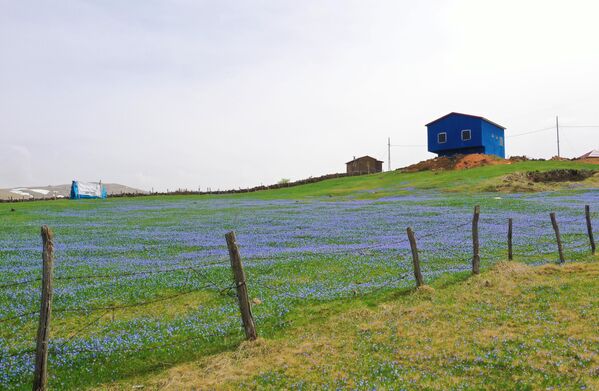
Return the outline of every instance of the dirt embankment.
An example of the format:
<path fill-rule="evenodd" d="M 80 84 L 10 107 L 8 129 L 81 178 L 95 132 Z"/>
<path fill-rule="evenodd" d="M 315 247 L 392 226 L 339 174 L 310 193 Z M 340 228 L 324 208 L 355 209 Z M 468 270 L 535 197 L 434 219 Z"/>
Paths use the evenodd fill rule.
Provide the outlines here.
<path fill-rule="evenodd" d="M 457 155 L 450 157 L 438 157 L 424 161 L 399 169 L 399 171 L 404 172 L 436 171 L 439 170 L 458 170 L 478 167 L 490 165 L 508 164 L 525 161 L 543 161 L 546 159 L 536 159 L 525 156 L 512 156 L 508 159 L 504 159 L 494 155 L 478 154 L 470 154 L 466 155 Z M 574 161 L 582 163 L 586 163 L 599 164 L 599 158 L 571 159 L 555 156 L 548 160 L 559 161 Z"/>
<path fill-rule="evenodd" d="M 526 173 L 527 177 L 532 181 L 538 183 L 563 182 L 576 182 L 585 180 L 591 177 L 595 174 L 595 170 L 564 169 L 563 169 L 558 169 L 542 172 L 538 171 L 534 171 Z"/>
<path fill-rule="evenodd" d="M 585 163 L 598 164 L 599 166 L 599 158 L 585 158 L 583 159 L 577 159 L 578 162 Z"/>
<path fill-rule="evenodd" d="M 438 157 L 417 163 L 413 165 L 400 169 L 401 172 L 411 172 L 445 170 L 458 170 L 484 166 L 502 164 L 510 164 L 514 161 L 520 161 L 518 160 L 507 160 L 494 155 L 478 154 L 470 154 L 466 155 L 457 155 L 450 157 Z"/>
<path fill-rule="evenodd" d="M 506 175 L 502 178 L 500 182 L 490 185 L 484 189 L 485 191 L 502 192 L 535 192 L 555 190 L 561 188 L 585 186 L 592 186 L 599 183 L 599 171 L 595 170 L 563 169 L 559 169 L 541 172 L 539 171 L 523 172 L 518 172 Z"/>

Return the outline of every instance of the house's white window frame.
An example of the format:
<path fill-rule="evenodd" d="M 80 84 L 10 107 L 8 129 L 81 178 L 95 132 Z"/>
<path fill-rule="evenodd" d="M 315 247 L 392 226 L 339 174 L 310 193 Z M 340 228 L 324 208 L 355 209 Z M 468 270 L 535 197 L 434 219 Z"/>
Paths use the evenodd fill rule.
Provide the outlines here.
<path fill-rule="evenodd" d="M 461 140 L 464 141 L 470 141 L 472 138 L 472 133 L 471 129 L 465 129 L 461 130 Z M 465 131 L 466 132 L 468 132 L 469 136 L 470 137 L 466 139 L 464 136 Z"/>
<path fill-rule="evenodd" d="M 437 134 L 437 143 L 439 144 L 443 144 L 447 142 L 447 132 L 441 132 Z M 444 141 L 441 141 L 440 136 L 443 135 L 444 135 Z"/>

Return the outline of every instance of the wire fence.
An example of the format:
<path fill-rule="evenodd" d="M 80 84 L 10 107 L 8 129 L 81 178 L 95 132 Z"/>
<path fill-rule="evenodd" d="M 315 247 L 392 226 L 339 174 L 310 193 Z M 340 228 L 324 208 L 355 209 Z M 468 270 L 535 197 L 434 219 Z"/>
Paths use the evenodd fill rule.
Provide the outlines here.
<path fill-rule="evenodd" d="M 242 278 L 226 284 L 213 280 L 207 271 L 197 266 L 185 266 L 157 270 L 127 271 L 109 274 L 95 273 L 84 275 L 67 275 L 54 277 L 54 281 L 100 280 L 119 279 L 123 277 L 142 275 L 167 275 L 177 273 L 187 273 L 186 279 L 181 291 L 131 303 L 77 307 L 71 306 L 52 308 L 53 313 L 85 315 L 91 319 L 71 330 L 66 330 L 67 337 L 56 341 L 45 341 L 51 359 L 60 355 L 95 354 L 107 354 L 106 349 L 80 348 L 73 348 L 68 345 L 77 338 L 87 335 L 88 331 L 99 326 L 100 322 L 111 317 L 114 322 L 114 311 L 125 310 L 170 302 L 182 297 L 207 290 L 214 290 L 224 295 L 235 290 L 242 314 L 243 326 L 247 327 L 242 308 L 244 303 L 249 307 L 245 275 L 241 267 Z M 329 250 L 325 253 L 313 252 L 314 256 L 336 255 L 341 254 L 348 256 L 368 256 L 370 252 L 396 250 L 407 264 L 411 255 L 414 263 L 414 276 L 417 281 L 420 270 L 419 262 L 423 262 L 429 273 L 436 274 L 447 272 L 448 268 L 435 270 L 432 266 L 435 259 L 451 259 L 454 270 L 468 270 L 471 264 L 474 272 L 475 257 L 481 255 L 474 252 L 469 254 L 469 245 L 463 245 L 463 252 L 451 246 L 438 245 L 425 240 L 434 237 L 442 237 L 449 231 L 470 234 L 474 241 L 478 240 L 478 218 L 472 220 L 439 228 L 420 235 L 416 231 L 414 244 L 409 239 L 409 235 L 391 243 L 376 243 L 349 249 L 345 248 Z M 170 339 L 154 344 L 120 348 L 118 352 L 129 353 L 157 350 L 167 347 L 171 348 L 184 345 L 195 340 L 223 337 L 223 331 Z M 589 243 L 564 243 L 569 251 L 574 252 L 589 251 L 595 254 L 593 232 L 587 206 L 586 222 L 587 232 L 582 229 L 578 232 L 566 234 L 581 237 L 588 235 Z M 392 278 L 382 282 L 367 292 L 371 293 L 398 286 L 400 281 L 408 281 L 411 273 L 409 266 L 397 264 L 398 271 Z M 16 351 L 8 350 L 0 353 L 0 360 L 16 360 L 38 355 L 41 342 L 38 338 L 37 346 Z M 0 318 L 0 323 L 6 323 L 39 315 L 41 311 L 26 311 Z M 33 278 L 0 284 L 0 291 L 24 285 L 43 282 L 44 278 Z M 502 251 L 495 249 L 484 262 L 491 263 L 507 258 Z M 286 288 L 259 281 L 261 287 L 274 290 Z M 232 267 L 234 262 L 236 247 L 228 243 Z M 582 220 L 570 218 L 562 221 L 568 224 L 574 224 Z M 425 244 L 424 248 L 416 248 L 416 243 Z M 252 260 L 261 259 L 269 259 L 269 257 L 253 257 Z M 526 242 L 522 247 L 532 245 Z M 237 274 L 233 266 L 233 276 Z M 560 233 L 556 231 L 557 241 Z M 507 254 L 507 242 L 504 253 Z M 246 297 L 242 297 L 244 288 Z M 473 228 L 467 231 L 466 227 Z"/>

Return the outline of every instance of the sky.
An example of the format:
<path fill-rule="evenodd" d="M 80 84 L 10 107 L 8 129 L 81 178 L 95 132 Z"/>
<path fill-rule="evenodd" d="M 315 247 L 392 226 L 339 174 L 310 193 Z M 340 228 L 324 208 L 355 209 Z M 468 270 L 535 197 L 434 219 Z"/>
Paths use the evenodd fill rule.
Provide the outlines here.
<path fill-rule="evenodd" d="M 345 171 L 345 163 L 355 156 L 370 155 L 384 161 L 387 169 L 387 138 L 391 138 L 392 146 L 391 169 L 397 168 L 435 156 L 426 151 L 426 123 L 453 111 L 483 116 L 506 127 L 506 154 L 548 158 L 557 154 L 554 129 L 519 135 L 554 126 L 559 115 L 562 156 L 575 157 L 599 146 L 599 1 L 508 0 L 404 1 L 309 1 L 210 1 L 158 0 L 50 1 L 0 0 L 0 187 L 41 186 L 68 183 L 73 179 L 119 183 L 147 190 L 199 189 L 226 189 L 274 183 L 283 178 L 298 179 Z"/>

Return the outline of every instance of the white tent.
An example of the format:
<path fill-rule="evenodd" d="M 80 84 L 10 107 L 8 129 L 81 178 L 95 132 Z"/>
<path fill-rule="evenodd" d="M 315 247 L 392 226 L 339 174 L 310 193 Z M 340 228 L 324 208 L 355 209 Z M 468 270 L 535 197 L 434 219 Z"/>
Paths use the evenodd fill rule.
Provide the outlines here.
<path fill-rule="evenodd" d="M 591 151 L 579 157 L 579 159 L 594 158 L 599 158 L 599 150 L 595 149 L 596 150 L 591 150 Z"/>
<path fill-rule="evenodd" d="M 92 198 L 106 198 L 107 195 L 105 186 L 102 185 L 101 182 L 96 183 L 94 182 L 87 182 L 73 181 L 71 188 L 71 199 Z"/>

